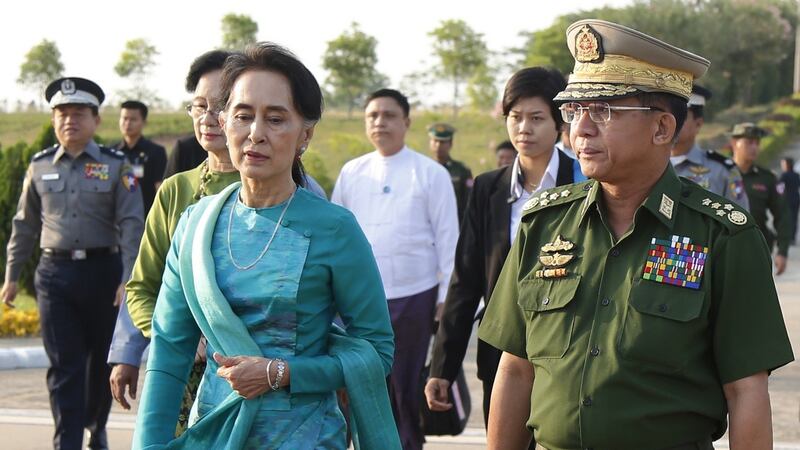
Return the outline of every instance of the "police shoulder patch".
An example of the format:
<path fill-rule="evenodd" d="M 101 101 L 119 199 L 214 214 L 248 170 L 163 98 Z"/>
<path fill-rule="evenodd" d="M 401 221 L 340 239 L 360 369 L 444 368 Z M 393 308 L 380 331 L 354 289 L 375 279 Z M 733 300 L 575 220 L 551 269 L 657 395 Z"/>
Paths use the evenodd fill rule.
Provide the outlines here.
<path fill-rule="evenodd" d="M 36 161 L 41 159 L 49 155 L 51 155 L 55 154 L 57 150 L 57 145 L 56 147 L 55 145 L 40 151 L 33 155 L 32 160 L 32 161 Z"/>
<path fill-rule="evenodd" d="M 709 159 L 717 162 L 725 166 L 726 168 L 731 169 L 736 166 L 734 162 L 729 158 L 713 150 L 707 150 L 706 155 Z"/>
<path fill-rule="evenodd" d="M 114 157 L 118 159 L 124 159 L 125 155 L 122 151 L 112 148 L 100 145 L 99 147 L 102 153 Z"/>
<path fill-rule="evenodd" d="M 592 181 L 588 180 L 583 182 L 556 187 L 539 192 L 534 193 L 528 201 L 523 206 L 523 216 L 547 207 L 568 203 L 577 199 L 581 199 L 587 195 L 592 185 Z"/>

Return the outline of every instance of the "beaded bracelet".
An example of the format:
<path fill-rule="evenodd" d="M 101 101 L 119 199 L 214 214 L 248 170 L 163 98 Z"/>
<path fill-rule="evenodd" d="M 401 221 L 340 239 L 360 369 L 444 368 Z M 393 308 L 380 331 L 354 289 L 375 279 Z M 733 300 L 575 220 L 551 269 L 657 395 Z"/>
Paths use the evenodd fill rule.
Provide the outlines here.
<path fill-rule="evenodd" d="M 285 372 L 286 364 L 284 360 L 277 358 L 273 360 L 276 361 L 277 367 L 276 372 L 277 370 L 275 382 L 270 386 L 272 391 L 276 391 L 280 389 L 282 380 L 284 376 Z"/>

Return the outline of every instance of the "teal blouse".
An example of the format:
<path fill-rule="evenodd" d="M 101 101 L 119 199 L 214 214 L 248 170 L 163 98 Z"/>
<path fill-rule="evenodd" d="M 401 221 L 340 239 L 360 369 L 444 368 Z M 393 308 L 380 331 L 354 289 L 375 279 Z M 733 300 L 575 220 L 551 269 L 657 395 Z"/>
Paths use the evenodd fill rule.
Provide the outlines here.
<path fill-rule="evenodd" d="M 216 221 L 211 246 L 217 285 L 265 357 L 284 357 L 291 370 L 291 385 L 288 389 L 265 393 L 246 446 L 265 448 L 275 444 L 322 445 L 327 448 L 344 447 L 344 422 L 332 392 L 344 385 L 344 374 L 340 361 L 327 353 L 330 325 L 336 314 L 340 315 L 350 336 L 364 339 L 372 345 L 382 360 L 385 374 L 390 372 L 394 352 L 393 335 L 381 281 L 369 244 L 351 213 L 318 197 L 299 187 L 268 251 L 251 269 L 241 270 L 232 265 L 230 253 L 240 267 L 256 260 L 271 236 L 286 203 L 267 208 L 248 208 L 238 200 L 238 189 L 227 199 Z M 142 447 L 167 443 L 173 438 L 182 390 L 163 391 L 159 379 L 170 376 L 185 384 L 194 356 L 194 346 L 200 333 L 182 291 L 177 260 L 188 216 L 200 213 L 211 201 L 204 199 L 186 211 L 175 232 L 154 316 L 150 358 L 141 407 L 144 412 L 137 426 Z M 227 382 L 216 375 L 217 366 L 210 355 L 216 350 L 209 345 L 207 366 L 195 406 L 199 419 L 232 392 Z"/>

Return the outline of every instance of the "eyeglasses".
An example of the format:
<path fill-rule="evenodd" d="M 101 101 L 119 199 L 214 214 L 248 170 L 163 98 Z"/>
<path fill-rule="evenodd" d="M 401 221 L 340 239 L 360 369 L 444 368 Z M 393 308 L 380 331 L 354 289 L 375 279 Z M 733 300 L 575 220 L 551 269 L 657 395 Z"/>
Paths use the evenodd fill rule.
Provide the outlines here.
<path fill-rule="evenodd" d="M 212 118 L 216 118 L 220 112 L 210 109 L 206 106 L 189 104 L 184 107 L 189 116 L 195 119 L 201 119 L 207 114 L 211 114 Z"/>
<path fill-rule="evenodd" d="M 651 110 L 664 111 L 658 107 L 648 106 L 612 106 L 604 102 L 598 102 L 590 103 L 587 107 L 575 102 L 571 102 L 563 104 L 559 107 L 564 121 L 568 123 L 576 122 L 581 119 L 584 111 L 588 111 L 590 119 L 596 123 L 605 123 L 611 121 L 611 111 L 649 111 Z"/>

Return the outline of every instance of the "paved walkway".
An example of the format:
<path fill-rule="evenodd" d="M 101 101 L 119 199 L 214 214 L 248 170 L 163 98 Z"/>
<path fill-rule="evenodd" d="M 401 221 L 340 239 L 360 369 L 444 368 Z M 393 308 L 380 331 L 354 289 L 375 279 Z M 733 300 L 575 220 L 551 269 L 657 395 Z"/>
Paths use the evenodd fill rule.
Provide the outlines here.
<path fill-rule="evenodd" d="M 51 439 L 53 427 L 49 408 L 45 377 L 47 363 L 39 338 L 25 339 L 0 339 L 0 435 L 3 439 L 0 445 L 3 449 L 47 450 L 52 448 Z M 772 404 L 775 450 L 800 450 L 800 363 L 796 361 L 773 373 L 770 379 L 770 391 Z M 481 386 L 476 377 L 474 341 L 468 352 L 464 368 L 469 382 L 473 406 L 467 430 L 462 435 L 453 437 L 430 437 L 425 449 L 438 450 L 485 448 L 485 437 L 481 407 Z M 791 249 L 787 272 L 776 279 L 784 315 L 796 356 L 800 357 L 800 245 Z M 133 411 L 125 411 L 115 404 L 108 424 L 111 449 L 129 448 L 135 422 L 136 402 L 133 402 Z M 785 153 L 800 161 L 800 140 Z M 726 437 L 714 444 L 716 449 L 728 449 Z M 140 375 L 140 386 L 144 374 Z"/>

